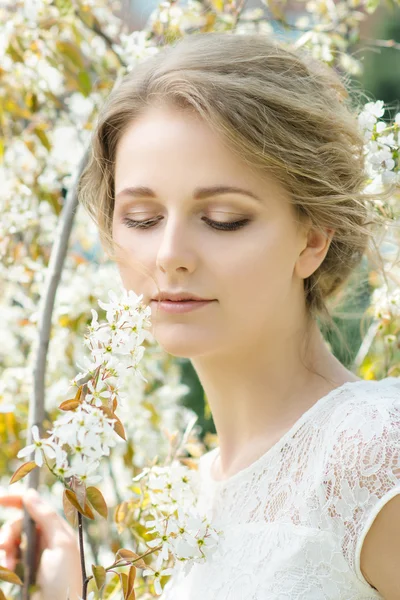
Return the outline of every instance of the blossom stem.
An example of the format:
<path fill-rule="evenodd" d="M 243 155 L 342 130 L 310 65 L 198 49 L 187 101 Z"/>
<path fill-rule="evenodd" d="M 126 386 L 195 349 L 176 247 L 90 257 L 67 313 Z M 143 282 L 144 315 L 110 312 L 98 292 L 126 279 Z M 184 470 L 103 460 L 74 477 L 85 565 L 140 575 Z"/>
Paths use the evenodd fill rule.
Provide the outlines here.
<path fill-rule="evenodd" d="M 115 568 L 120 567 L 131 566 L 136 562 L 144 557 L 157 551 L 162 549 L 162 545 L 157 547 L 146 552 L 142 555 L 138 556 L 139 557 L 130 561 L 126 561 L 123 559 L 116 561 L 110 566 L 104 568 L 105 571 L 108 572 Z M 84 586 L 87 593 L 87 586 L 90 580 L 93 579 L 93 575 L 85 576 L 84 582 Z M 86 596 L 82 595 L 82 600 L 86 600 Z"/>
<path fill-rule="evenodd" d="M 87 600 L 87 593 L 88 579 L 86 575 L 85 558 L 84 550 L 83 533 L 83 519 L 82 515 L 78 510 L 78 528 L 79 542 L 81 565 L 82 577 L 83 585 L 82 596 L 82 600 Z"/>

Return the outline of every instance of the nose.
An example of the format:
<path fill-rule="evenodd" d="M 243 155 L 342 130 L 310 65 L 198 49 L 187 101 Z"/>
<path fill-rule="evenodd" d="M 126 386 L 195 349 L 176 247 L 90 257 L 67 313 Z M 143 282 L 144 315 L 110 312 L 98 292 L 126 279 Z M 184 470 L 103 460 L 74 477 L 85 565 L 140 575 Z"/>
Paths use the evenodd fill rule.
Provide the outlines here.
<path fill-rule="evenodd" d="M 171 217 L 170 216 L 161 231 L 161 238 L 157 253 L 156 265 L 163 273 L 172 275 L 177 272 L 192 272 L 195 270 L 197 261 L 193 238 L 189 232 L 187 224 Z"/>

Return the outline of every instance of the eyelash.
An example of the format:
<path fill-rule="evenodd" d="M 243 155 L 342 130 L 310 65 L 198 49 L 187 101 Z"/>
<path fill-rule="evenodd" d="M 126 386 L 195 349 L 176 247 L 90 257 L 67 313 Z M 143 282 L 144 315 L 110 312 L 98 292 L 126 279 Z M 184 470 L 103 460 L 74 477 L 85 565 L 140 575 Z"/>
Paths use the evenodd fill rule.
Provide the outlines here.
<path fill-rule="evenodd" d="M 239 221 L 222 223 L 223 222 L 217 222 L 203 217 L 203 219 L 211 228 L 222 231 L 230 231 L 237 230 L 245 226 L 251 219 L 244 219 Z M 143 221 L 135 221 L 129 218 L 124 218 L 123 221 L 127 227 L 132 228 L 146 229 L 151 227 L 155 225 L 161 218 L 151 219 Z"/>

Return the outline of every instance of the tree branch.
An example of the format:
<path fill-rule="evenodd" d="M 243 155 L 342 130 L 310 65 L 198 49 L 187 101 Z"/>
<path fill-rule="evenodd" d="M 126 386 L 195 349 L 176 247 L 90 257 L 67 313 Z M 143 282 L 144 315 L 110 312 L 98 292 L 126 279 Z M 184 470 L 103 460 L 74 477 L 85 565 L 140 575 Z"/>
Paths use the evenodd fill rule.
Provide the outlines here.
<path fill-rule="evenodd" d="M 77 170 L 75 179 L 66 197 L 64 206 L 59 220 L 58 229 L 52 249 L 45 280 L 44 290 L 39 311 L 39 318 L 36 354 L 33 367 L 33 385 L 29 408 L 28 431 L 28 444 L 32 443 L 32 426 L 36 425 L 41 433 L 45 410 L 45 380 L 47 356 L 51 330 L 52 318 L 57 290 L 61 279 L 76 209 L 78 204 L 77 185 L 81 174 L 88 160 L 89 152 L 86 150 Z M 35 524 L 25 509 L 23 530 L 25 538 L 24 567 L 24 585 L 22 589 L 22 600 L 29 600 L 30 595 L 29 588 L 34 582 L 35 578 L 36 531 Z M 39 469 L 34 469 L 27 477 L 27 487 L 38 488 L 39 480 Z"/>

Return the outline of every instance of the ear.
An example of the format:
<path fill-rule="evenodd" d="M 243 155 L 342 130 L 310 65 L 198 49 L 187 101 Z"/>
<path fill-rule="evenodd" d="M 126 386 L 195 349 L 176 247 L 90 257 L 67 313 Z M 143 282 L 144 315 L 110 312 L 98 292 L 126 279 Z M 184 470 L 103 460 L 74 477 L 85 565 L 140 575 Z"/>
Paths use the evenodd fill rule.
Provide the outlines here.
<path fill-rule="evenodd" d="M 323 228 L 321 231 L 311 227 L 306 235 L 306 243 L 303 239 L 303 245 L 295 266 L 295 272 L 299 278 L 305 279 L 313 274 L 322 263 L 327 253 L 334 234 L 334 230 L 330 228 Z"/>

